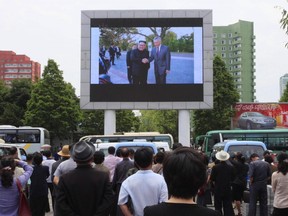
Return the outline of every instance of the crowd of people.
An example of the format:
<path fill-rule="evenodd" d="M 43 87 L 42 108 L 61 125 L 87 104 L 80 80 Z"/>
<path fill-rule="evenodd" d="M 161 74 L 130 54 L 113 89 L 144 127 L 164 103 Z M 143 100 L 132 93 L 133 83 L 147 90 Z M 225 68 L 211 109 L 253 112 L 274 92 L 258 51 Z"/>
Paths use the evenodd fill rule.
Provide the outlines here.
<path fill-rule="evenodd" d="M 46 212 L 50 211 L 49 206 L 48 191 L 52 194 L 51 205 L 55 216 L 70 215 L 90 216 L 94 215 L 127 216 L 156 216 L 160 215 L 173 216 L 177 215 L 182 216 L 189 215 L 202 216 L 227 216 L 242 215 L 241 208 L 244 192 L 249 186 L 249 216 L 256 216 L 256 205 L 259 200 L 261 216 L 268 216 L 267 199 L 267 184 L 271 184 L 274 193 L 273 216 L 288 215 L 288 155 L 283 152 L 278 155 L 278 165 L 274 165 L 269 152 L 265 152 L 263 160 L 255 153 L 250 156 L 248 164 L 245 157 L 239 152 L 232 154 L 222 151 L 217 152 L 211 162 L 206 155 L 190 147 L 184 147 L 180 144 L 175 144 L 172 152 L 158 152 L 155 156 L 149 148 L 145 147 L 137 149 L 136 152 L 127 148 L 123 148 L 117 153 L 113 146 L 109 147 L 107 157 L 100 151 L 95 151 L 94 145 L 88 142 L 82 141 L 69 145 L 64 145 L 57 154 L 61 157 L 56 161 L 51 155 L 51 151 L 36 152 L 32 155 L 27 155 L 26 162 L 19 160 L 14 148 L 10 148 L 10 155 L 1 157 L 0 172 L 0 216 L 18 215 L 19 201 L 19 192 L 17 186 L 17 180 L 24 187 L 30 202 L 31 216 L 44 216 Z M 215 210 L 206 207 L 208 205 L 214 203 Z"/>

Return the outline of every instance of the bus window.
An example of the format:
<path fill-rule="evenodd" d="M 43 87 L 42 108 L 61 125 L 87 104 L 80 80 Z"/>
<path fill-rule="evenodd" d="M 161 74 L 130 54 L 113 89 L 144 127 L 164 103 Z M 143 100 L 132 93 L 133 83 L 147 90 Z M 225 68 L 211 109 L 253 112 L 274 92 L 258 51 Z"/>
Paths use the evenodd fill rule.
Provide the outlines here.
<path fill-rule="evenodd" d="M 22 130 L 18 130 L 18 135 L 17 133 L 18 138 L 18 142 L 21 143 L 34 143 L 39 142 L 40 132 L 40 130 L 36 129 L 27 129 L 23 130 L 25 129 Z"/>

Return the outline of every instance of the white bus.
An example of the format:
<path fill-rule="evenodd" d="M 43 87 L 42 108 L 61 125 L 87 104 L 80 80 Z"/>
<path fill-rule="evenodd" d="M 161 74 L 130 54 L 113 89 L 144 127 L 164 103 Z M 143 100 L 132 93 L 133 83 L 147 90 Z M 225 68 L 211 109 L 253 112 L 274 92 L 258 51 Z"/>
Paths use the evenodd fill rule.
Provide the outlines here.
<path fill-rule="evenodd" d="M 10 125 L 0 125 L 0 139 L 2 139 L 8 144 L 14 144 L 20 146 L 28 153 L 33 153 L 36 151 L 40 152 L 43 145 L 46 144 L 50 145 L 50 137 L 49 132 L 47 129 L 40 127 L 35 127 L 25 126 L 17 127 Z"/>
<path fill-rule="evenodd" d="M 168 143 L 169 147 L 172 148 L 174 142 L 173 138 L 171 134 L 161 134 L 158 132 L 138 132 L 132 133 L 128 132 L 130 133 L 125 133 L 109 135 L 86 135 L 88 136 L 81 137 L 79 141 L 83 140 L 91 142 L 95 144 L 100 142 L 104 143 L 123 142 L 143 141 L 152 142 L 164 142 Z"/>

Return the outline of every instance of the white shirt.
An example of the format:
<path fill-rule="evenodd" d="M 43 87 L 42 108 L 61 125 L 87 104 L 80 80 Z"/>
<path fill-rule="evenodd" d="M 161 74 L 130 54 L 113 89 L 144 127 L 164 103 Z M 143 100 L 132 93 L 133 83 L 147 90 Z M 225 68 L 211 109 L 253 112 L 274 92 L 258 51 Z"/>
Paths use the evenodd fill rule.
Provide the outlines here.
<path fill-rule="evenodd" d="M 155 205 L 168 200 L 168 191 L 166 183 L 164 179 L 161 175 L 155 173 L 151 170 L 139 170 L 134 174 L 129 177 L 122 183 L 121 188 L 119 194 L 118 205 L 125 205 L 128 201 L 128 197 L 130 196 L 133 204 L 134 210 L 134 216 L 143 216 L 144 212 L 143 211 L 146 206 Z"/>

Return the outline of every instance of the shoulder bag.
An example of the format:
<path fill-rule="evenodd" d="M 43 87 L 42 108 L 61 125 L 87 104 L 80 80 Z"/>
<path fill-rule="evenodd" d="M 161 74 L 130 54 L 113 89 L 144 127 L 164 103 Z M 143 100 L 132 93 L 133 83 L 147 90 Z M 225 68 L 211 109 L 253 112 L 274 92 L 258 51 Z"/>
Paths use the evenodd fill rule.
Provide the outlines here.
<path fill-rule="evenodd" d="M 20 182 L 19 179 L 16 179 L 16 182 L 19 193 L 19 202 L 18 215 L 21 216 L 31 216 L 31 213 L 29 203 L 25 193 L 23 190 Z"/>

